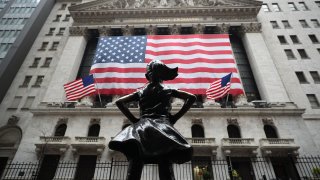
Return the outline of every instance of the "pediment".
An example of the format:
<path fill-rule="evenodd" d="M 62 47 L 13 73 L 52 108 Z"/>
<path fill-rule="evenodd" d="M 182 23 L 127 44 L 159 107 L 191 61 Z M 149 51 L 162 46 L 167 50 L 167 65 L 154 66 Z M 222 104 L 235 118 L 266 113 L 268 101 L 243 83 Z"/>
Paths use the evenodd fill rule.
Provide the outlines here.
<path fill-rule="evenodd" d="M 205 8 L 212 7 L 210 8 L 233 7 L 251 7 L 260 6 L 261 2 L 257 1 L 247 0 L 98 0 L 73 6 L 68 9 L 71 11 L 97 11 L 121 9 L 126 10 L 137 10 L 164 9 L 173 8 L 177 9 L 182 8 Z"/>
<path fill-rule="evenodd" d="M 69 7 L 70 14 L 73 18 L 75 23 L 86 23 L 89 21 L 92 25 L 96 22 L 111 22 L 116 19 L 127 18 L 142 18 L 177 17 L 197 17 L 201 16 L 224 17 L 233 17 L 237 18 L 242 16 L 248 19 L 255 19 L 263 2 L 251 0 L 96 0 L 93 1 Z"/>

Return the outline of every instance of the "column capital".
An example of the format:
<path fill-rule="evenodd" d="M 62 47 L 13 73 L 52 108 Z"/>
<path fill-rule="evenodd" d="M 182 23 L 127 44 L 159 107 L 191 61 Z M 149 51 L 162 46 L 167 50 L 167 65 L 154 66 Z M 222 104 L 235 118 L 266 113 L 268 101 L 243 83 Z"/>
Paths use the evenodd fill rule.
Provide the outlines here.
<path fill-rule="evenodd" d="M 260 33 L 261 31 L 261 23 L 243 23 L 241 24 L 240 33 L 244 34 L 242 33 Z"/>
<path fill-rule="evenodd" d="M 155 35 L 156 33 L 157 28 L 158 27 L 151 25 L 147 27 L 146 28 L 147 35 Z"/>
<path fill-rule="evenodd" d="M 182 28 L 178 25 L 174 24 L 174 25 L 169 26 L 170 33 L 171 35 L 175 35 L 180 34 L 180 28 Z"/>
<path fill-rule="evenodd" d="M 131 36 L 133 34 L 133 30 L 134 28 L 127 25 L 126 26 L 121 28 L 122 32 L 124 36 Z"/>
<path fill-rule="evenodd" d="M 98 27 L 98 29 L 100 36 L 109 36 L 111 33 L 111 27 L 103 26 L 102 27 Z"/>
<path fill-rule="evenodd" d="M 192 27 L 195 34 L 203 34 L 205 29 L 205 25 L 199 24 L 195 25 L 192 26 Z"/>
<path fill-rule="evenodd" d="M 87 27 L 75 27 L 73 26 L 69 28 L 70 37 L 71 36 L 84 36 L 86 38 L 90 37 L 89 36 L 89 32 Z"/>
<path fill-rule="evenodd" d="M 217 30 L 218 33 L 221 34 L 228 34 L 229 33 L 230 25 L 231 24 L 227 24 L 223 23 L 224 24 L 219 24 L 216 26 Z"/>

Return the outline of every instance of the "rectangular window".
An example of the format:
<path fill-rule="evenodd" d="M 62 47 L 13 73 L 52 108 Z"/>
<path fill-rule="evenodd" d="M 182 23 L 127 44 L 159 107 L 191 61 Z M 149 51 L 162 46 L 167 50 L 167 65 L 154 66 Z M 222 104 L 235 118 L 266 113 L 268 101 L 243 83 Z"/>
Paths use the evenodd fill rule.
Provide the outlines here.
<path fill-rule="evenodd" d="M 310 103 L 311 107 L 312 108 L 316 108 L 316 109 L 320 107 L 319 103 L 315 95 L 316 94 L 307 94 L 307 97 Z"/>
<path fill-rule="evenodd" d="M 41 66 L 44 67 L 49 67 L 52 61 L 52 57 L 47 57 L 45 60 L 43 65 Z"/>
<path fill-rule="evenodd" d="M 57 48 L 59 44 L 59 42 L 53 42 L 52 46 L 51 46 L 50 50 L 57 50 Z"/>
<path fill-rule="evenodd" d="M 66 15 L 64 20 L 62 21 L 69 21 L 71 16 L 70 15 Z"/>
<path fill-rule="evenodd" d="M 262 4 L 262 10 L 265 12 L 270 12 L 269 6 L 266 4 Z"/>
<path fill-rule="evenodd" d="M 297 11 L 298 10 L 293 2 L 288 2 L 288 5 L 291 11 Z"/>
<path fill-rule="evenodd" d="M 43 42 L 40 48 L 40 49 L 37 50 L 43 51 L 46 50 L 47 46 L 48 46 L 49 42 Z"/>
<path fill-rule="evenodd" d="M 58 33 L 55 35 L 59 35 L 59 36 L 64 34 L 66 28 L 60 28 Z"/>
<path fill-rule="evenodd" d="M 34 96 L 28 96 L 22 108 L 20 109 L 28 110 L 32 105 L 35 98 Z"/>
<path fill-rule="evenodd" d="M 300 44 L 300 42 L 297 36 L 295 35 L 290 35 L 291 41 L 292 39 L 293 44 Z"/>
<path fill-rule="evenodd" d="M 9 109 L 17 109 L 18 108 L 22 98 L 22 96 L 15 96 L 13 100 L 11 105 L 10 105 Z"/>
<path fill-rule="evenodd" d="M 297 50 L 302 60 L 303 59 L 309 59 L 309 57 L 304 49 L 299 49 Z"/>
<path fill-rule="evenodd" d="M 38 67 L 39 61 L 40 63 L 41 58 L 37 57 L 35 58 L 34 59 L 34 60 L 31 66 L 28 67 L 33 68 L 34 68 Z"/>
<path fill-rule="evenodd" d="M 314 43 L 319 43 L 319 41 L 315 35 L 314 34 L 310 34 L 312 35 L 309 35 L 309 37 L 313 44 Z"/>
<path fill-rule="evenodd" d="M 301 85 L 302 84 L 307 84 L 308 82 L 303 72 L 299 71 L 300 72 L 295 72 L 298 79 Z"/>
<path fill-rule="evenodd" d="M 298 2 L 300 9 L 301 10 L 305 11 L 308 10 L 309 10 L 305 3 L 306 2 Z"/>
<path fill-rule="evenodd" d="M 319 84 L 320 82 L 320 77 L 317 71 L 310 71 L 310 74 L 313 79 L 313 80 L 315 84 Z"/>
<path fill-rule="evenodd" d="M 53 22 L 59 22 L 60 20 L 62 15 L 56 15 L 56 19 L 53 20 Z"/>
<path fill-rule="evenodd" d="M 291 49 L 286 49 L 284 50 L 286 54 L 286 55 L 289 60 L 292 59 L 296 59 Z"/>
<path fill-rule="evenodd" d="M 320 48 L 317 48 L 318 53 L 320 54 Z"/>
<path fill-rule="evenodd" d="M 53 35 L 53 34 L 55 30 L 55 28 L 50 28 L 48 33 L 45 35 L 49 36 Z"/>
<path fill-rule="evenodd" d="M 315 1 L 316 6 L 320 8 L 320 1 Z"/>
<path fill-rule="evenodd" d="M 319 28 L 320 26 L 320 24 L 318 20 L 316 19 L 311 19 L 311 21 L 313 25 L 315 28 Z"/>
<path fill-rule="evenodd" d="M 280 28 L 277 22 L 278 21 L 270 21 L 271 24 L 273 29 L 275 29 Z"/>
<path fill-rule="evenodd" d="M 279 6 L 278 3 L 272 3 L 273 10 L 276 12 L 282 11 L 281 10 Z"/>
<path fill-rule="evenodd" d="M 309 28 L 310 27 L 306 21 L 307 20 L 299 20 L 300 23 L 303 28 Z"/>
<path fill-rule="evenodd" d="M 278 37 L 280 44 L 288 44 L 285 38 L 285 36 L 278 36 Z"/>
<path fill-rule="evenodd" d="M 40 87 L 40 86 L 42 83 L 43 82 L 44 76 L 37 76 L 37 78 L 35 84 L 31 87 Z"/>
<path fill-rule="evenodd" d="M 25 78 L 22 84 L 22 85 L 19 86 L 21 87 L 28 87 L 29 84 L 32 78 L 32 76 L 25 76 Z"/>
<path fill-rule="evenodd" d="M 282 22 L 284 26 L 284 28 L 291 28 L 291 26 L 287 20 L 283 20 Z"/>

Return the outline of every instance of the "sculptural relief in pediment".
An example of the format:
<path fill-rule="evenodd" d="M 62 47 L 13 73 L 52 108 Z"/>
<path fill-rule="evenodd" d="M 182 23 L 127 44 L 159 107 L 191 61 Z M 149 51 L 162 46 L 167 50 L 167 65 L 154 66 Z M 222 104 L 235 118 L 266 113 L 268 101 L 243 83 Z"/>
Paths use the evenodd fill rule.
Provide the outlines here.
<path fill-rule="evenodd" d="M 112 9 L 131 9 L 150 8 L 163 8 L 196 7 L 217 6 L 239 6 L 248 5 L 248 3 L 244 3 L 243 1 L 227 0 L 109 0 L 104 2 L 98 6 L 93 6 L 85 10 L 91 10 Z"/>

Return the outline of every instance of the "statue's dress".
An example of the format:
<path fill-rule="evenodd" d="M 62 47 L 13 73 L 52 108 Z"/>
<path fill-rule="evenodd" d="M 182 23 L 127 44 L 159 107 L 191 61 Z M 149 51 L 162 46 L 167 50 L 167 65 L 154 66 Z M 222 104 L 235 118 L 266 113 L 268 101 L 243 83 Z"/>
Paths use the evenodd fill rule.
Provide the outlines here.
<path fill-rule="evenodd" d="M 157 163 L 164 160 L 174 163 L 184 163 L 191 160 L 193 150 L 192 148 L 183 137 L 173 126 L 169 120 L 169 116 L 171 108 L 171 104 L 170 101 L 173 94 L 178 92 L 176 90 L 165 87 L 161 84 L 149 84 L 143 89 L 134 93 L 134 95 L 139 97 L 140 115 L 139 121 L 125 128 L 110 141 L 109 146 L 110 149 L 122 152 L 126 155 L 128 159 L 139 159 L 147 163 Z"/>

